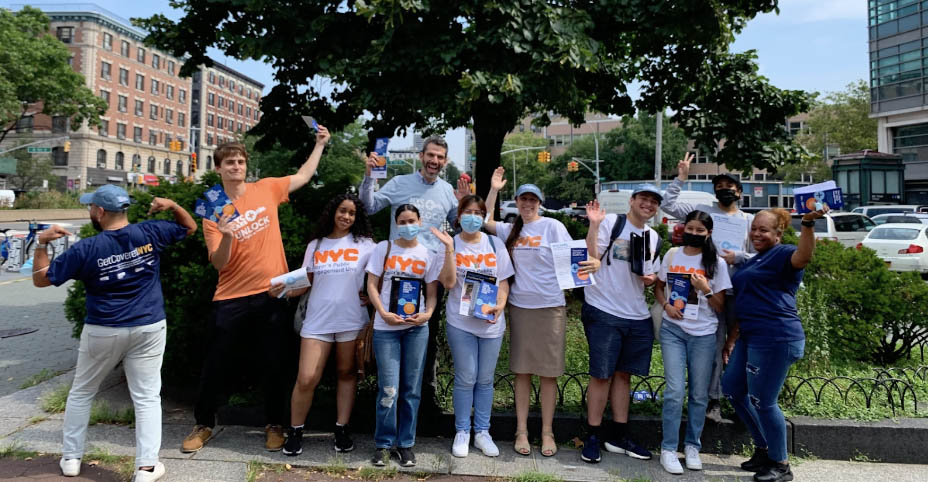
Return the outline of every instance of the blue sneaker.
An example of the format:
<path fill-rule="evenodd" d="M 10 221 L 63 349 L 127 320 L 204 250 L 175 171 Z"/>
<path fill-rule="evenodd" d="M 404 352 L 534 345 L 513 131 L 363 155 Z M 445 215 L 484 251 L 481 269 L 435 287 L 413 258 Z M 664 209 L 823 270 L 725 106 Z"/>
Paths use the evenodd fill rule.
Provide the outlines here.
<path fill-rule="evenodd" d="M 614 453 L 625 454 L 633 458 L 643 460 L 650 460 L 652 456 L 651 452 L 627 438 L 606 441 L 604 445 L 607 451 Z"/>
<path fill-rule="evenodd" d="M 601 461 L 601 457 L 600 442 L 596 435 L 589 435 L 585 443 L 581 452 L 581 459 L 586 462 L 591 463 L 597 463 Z"/>

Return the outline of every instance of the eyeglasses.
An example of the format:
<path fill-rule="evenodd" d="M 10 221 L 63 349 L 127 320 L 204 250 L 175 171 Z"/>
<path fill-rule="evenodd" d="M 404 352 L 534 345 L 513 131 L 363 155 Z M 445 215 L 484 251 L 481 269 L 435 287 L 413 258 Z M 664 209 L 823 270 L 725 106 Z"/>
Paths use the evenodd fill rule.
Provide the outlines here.
<path fill-rule="evenodd" d="M 462 215 L 468 214 L 471 215 L 485 216 L 485 212 L 484 212 L 480 210 L 464 210 L 463 212 L 462 210 Z"/>

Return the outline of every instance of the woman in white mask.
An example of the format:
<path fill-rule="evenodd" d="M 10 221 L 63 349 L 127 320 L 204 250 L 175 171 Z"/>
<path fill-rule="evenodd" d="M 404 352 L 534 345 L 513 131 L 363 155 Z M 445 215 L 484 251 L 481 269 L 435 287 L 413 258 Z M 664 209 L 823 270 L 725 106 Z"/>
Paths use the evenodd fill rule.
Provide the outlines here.
<path fill-rule="evenodd" d="M 508 278 L 514 275 L 512 263 L 504 242 L 495 236 L 482 233 L 481 228 L 487 212 L 484 200 L 477 195 L 467 195 L 459 201 L 457 220 L 463 231 L 453 239 L 455 255 L 455 284 L 448 297 L 446 308 L 446 332 L 454 363 L 454 379 L 453 402 L 456 432 L 451 453 L 458 458 L 468 455 L 472 427 L 474 431 L 474 446 L 488 456 L 494 457 L 500 454 L 489 433 L 490 417 L 493 403 L 495 370 L 505 330 L 504 310 L 509 294 Z M 470 414 L 473 408 L 473 426 Z"/>

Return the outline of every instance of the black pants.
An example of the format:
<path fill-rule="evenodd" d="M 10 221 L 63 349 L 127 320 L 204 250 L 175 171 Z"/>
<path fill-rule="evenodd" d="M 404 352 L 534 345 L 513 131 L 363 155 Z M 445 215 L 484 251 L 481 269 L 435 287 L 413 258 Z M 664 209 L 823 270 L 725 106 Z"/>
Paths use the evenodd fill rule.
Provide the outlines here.
<path fill-rule="evenodd" d="M 259 364 L 264 394 L 266 424 L 285 425 L 285 407 L 287 392 L 286 373 L 283 366 L 286 359 L 286 338 L 290 324 L 286 322 L 287 305 L 285 300 L 272 298 L 266 292 L 244 297 L 214 302 L 210 325 L 208 350 L 201 374 L 198 399 L 194 412 L 197 425 L 215 426 L 215 416 L 218 406 L 225 401 L 219 398 L 227 393 L 230 372 L 234 372 L 242 365 L 238 362 L 243 356 Z M 237 353 L 234 348 L 242 345 L 250 347 L 247 353 Z"/>

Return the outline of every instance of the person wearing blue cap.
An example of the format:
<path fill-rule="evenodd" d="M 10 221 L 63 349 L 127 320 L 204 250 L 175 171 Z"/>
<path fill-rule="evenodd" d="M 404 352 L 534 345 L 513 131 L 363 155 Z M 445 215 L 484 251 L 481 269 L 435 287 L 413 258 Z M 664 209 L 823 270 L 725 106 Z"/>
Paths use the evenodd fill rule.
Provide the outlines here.
<path fill-rule="evenodd" d="M 495 222 L 489 214 L 486 224 L 488 231 L 505 240 L 506 249 L 510 254 L 515 273 L 508 300 L 510 324 L 510 370 L 517 375 L 514 391 L 516 405 L 517 425 L 514 448 L 517 453 L 527 456 L 532 452 L 528 437 L 527 422 L 533 374 L 540 378 L 540 398 L 542 410 L 542 437 L 541 455 L 549 457 L 558 452 L 553 432 L 553 417 L 557 393 L 556 378 L 564 373 L 566 336 L 566 300 L 558 284 L 550 244 L 572 240 L 564 224 L 555 219 L 539 215 L 539 208 L 544 200 L 543 192 L 535 184 L 523 184 L 516 189 L 515 198 L 520 216 L 512 223 Z M 500 167 L 493 174 L 486 206 L 495 206 L 497 194 L 505 185 L 504 168 Z M 595 273 L 599 267 L 599 260 L 591 257 L 581 263 L 580 273 Z"/>
<path fill-rule="evenodd" d="M 596 285 L 585 287 L 581 317 L 589 346 L 589 368 L 590 380 L 587 397 L 587 437 L 580 459 L 594 464 L 601 460 L 601 445 L 609 452 L 624 454 L 636 459 L 649 460 L 653 454 L 632 439 L 627 429 L 631 375 L 648 376 L 654 333 L 649 309 L 645 297 L 645 287 L 656 282 L 660 237 L 645 223 L 657 213 L 662 200 L 661 192 L 652 184 L 642 184 L 633 189 L 627 214 L 606 214 L 596 200 L 586 206 L 590 226 L 586 240 L 589 256 L 603 260 Z M 607 399 L 611 401 L 612 419 L 608 431 L 601 426 Z"/>
<path fill-rule="evenodd" d="M 158 480 L 165 472 L 165 466 L 157 460 L 161 442 L 161 368 L 166 339 L 166 319 L 160 280 L 160 253 L 169 245 L 195 232 L 198 227 L 189 213 L 172 200 L 155 197 L 150 206 L 149 215 L 163 211 L 172 211 L 175 221 L 149 220 L 133 224 L 128 221 L 127 210 L 131 203 L 129 195 L 123 188 L 113 185 L 104 185 L 92 193 L 82 195 L 79 202 L 89 206 L 90 221 L 100 233 L 80 241 L 49 263 L 47 248 L 49 242 L 71 234 L 59 225 L 54 225 L 39 234 L 33 269 L 33 282 L 36 287 L 59 286 L 71 279 L 83 281 L 86 291 L 86 316 L 81 336 L 77 364 L 64 415 L 62 457 L 59 463 L 63 476 L 79 476 L 92 403 L 103 379 L 121 362 L 124 368 L 136 418 L 136 481 L 147 482 Z"/>

